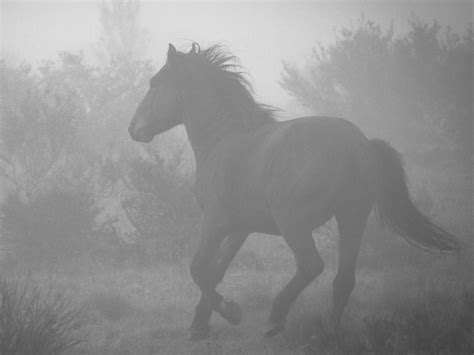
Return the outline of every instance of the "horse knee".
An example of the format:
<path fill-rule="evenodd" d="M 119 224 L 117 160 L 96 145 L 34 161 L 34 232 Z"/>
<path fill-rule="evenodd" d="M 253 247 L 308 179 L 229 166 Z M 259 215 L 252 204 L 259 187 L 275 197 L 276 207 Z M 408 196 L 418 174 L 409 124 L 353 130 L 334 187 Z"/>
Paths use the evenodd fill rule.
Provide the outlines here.
<path fill-rule="evenodd" d="M 201 262 L 195 258 L 191 263 L 190 268 L 190 273 L 192 278 L 196 285 L 201 289 L 202 289 L 204 285 L 205 273 L 205 267 L 204 263 Z"/>

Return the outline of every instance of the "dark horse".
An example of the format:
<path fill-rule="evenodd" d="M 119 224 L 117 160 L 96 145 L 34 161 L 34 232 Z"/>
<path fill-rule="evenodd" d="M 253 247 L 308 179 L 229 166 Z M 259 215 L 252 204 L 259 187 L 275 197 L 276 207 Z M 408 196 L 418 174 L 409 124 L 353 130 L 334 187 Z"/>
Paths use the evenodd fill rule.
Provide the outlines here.
<path fill-rule="evenodd" d="M 382 219 L 393 229 L 410 242 L 423 248 L 447 251 L 460 248 L 457 239 L 433 223 L 418 210 L 411 201 L 400 156 L 388 143 L 378 139 L 369 140 L 354 123 L 340 118 L 324 117 L 306 117 L 280 123 L 274 119 L 274 110 L 255 101 L 245 77 L 236 70 L 235 58 L 218 45 L 202 50 L 194 43 L 189 53 L 178 52 L 170 43 L 166 63 L 150 81 L 150 87 L 139 106 L 129 126 L 130 137 L 139 142 L 150 142 L 155 136 L 182 123 L 185 127 L 196 159 L 195 195 L 204 215 L 199 245 L 190 267 L 191 277 L 202 292 L 191 327 L 191 334 L 194 339 L 208 336 L 210 316 L 214 310 L 234 325 L 241 321 L 241 309 L 237 303 L 223 298 L 214 288 L 223 278 L 230 263 L 250 233 L 254 232 L 281 235 L 294 255 L 297 267 L 296 273 L 274 300 L 270 315 L 267 337 L 283 331 L 289 307 L 303 289 L 323 271 L 323 263 L 313 240 L 312 231 L 335 216 L 339 232 L 339 248 L 338 271 L 333 283 L 333 305 L 332 318 L 337 326 L 355 283 L 355 267 L 362 236 L 369 214 L 375 205 Z"/>

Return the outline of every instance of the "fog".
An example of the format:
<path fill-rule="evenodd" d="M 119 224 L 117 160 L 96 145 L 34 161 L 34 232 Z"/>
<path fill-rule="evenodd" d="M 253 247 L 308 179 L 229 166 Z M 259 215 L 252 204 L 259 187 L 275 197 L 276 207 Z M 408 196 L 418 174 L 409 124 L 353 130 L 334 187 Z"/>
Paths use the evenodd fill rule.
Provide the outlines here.
<path fill-rule="evenodd" d="M 1 0 L 0 67 L 0 354 L 436 354 L 474 354 L 472 331 L 474 309 L 473 256 L 473 126 L 474 38 L 472 1 L 218 1 L 5 1 Z"/>
<path fill-rule="evenodd" d="M 191 1 L 143 1 L 138 22 L 147 32 L 149 41 L 144 55 L 158 65 L 162 65 L 169 41 L 179 48 L 187 48 L 192 40 L 205 47 L 215 43 L 224 43 L 237 55 L 252 77 L 256 92 L 263 102 L 284 108 L 288 105 L 289 97 L 278 85 L 278 78 L 282 69 L 282 60 L 301 63 L 311 54 L 311 49 L 318 41 L 326 44 L 334 40 L 336 29 L 354 23 L 362 14 L 386 28 L 393 22 L 396 33 L 406 32 L 408 28 L 407 20 L 413 12 L 423 20 L 429 22 L 435 19 L 443 26 L 450 26 L 456 31 L 462 31 L 472 19 L 472 4 L 468 1 L 335 1 L 272 2 L 268 1 L 219 2 Z M 2 1 L 2 56 L 9 61 L 17 62 L 22 60 L 38 64 L 42 60 L 53 57 L 61 50 L 77 51 L 82 49 L 91 61 L 97 60 L 93 48 L 97 45 L 100 36 L 99 13 L 100 1 L 38 1 Z"/>

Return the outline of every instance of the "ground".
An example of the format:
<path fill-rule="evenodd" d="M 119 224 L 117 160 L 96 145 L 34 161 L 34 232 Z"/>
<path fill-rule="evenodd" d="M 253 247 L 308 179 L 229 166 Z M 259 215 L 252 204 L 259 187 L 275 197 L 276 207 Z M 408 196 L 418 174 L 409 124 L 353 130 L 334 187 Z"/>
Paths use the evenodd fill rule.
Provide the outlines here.
<path fill-rule="evenodd" d="M 273 298 L 291 276 L 294 269 L 292 257 L 281 237 L 251 236 L 239 253 L 219 288 L 224 295 L 240 303 L 245 314 L 242 323 L 235 327 L 228 324 L 216 314 L 211 320 L 212 332 L 208 341 L 190 342 L 188 329 L 199 294 L 189 275 L 187 260 L 174 264 L 163 263 L 144 268 L 133 267 L 113 268 L 106 266 L 84 266 L 81 272 L 59 277 L 59 282 L 69 287 L 75 297 L 88 311 L 87 340 L 74 350 L 72 354 L 299 354 L 320 352 L 328 354 L 365 353 L 383 353 L 384 349 L 393 349 L 393 337 L 382 332 L 401 332 L 388 311 L 412 304 L 417 311 L 436 305 L 426 295 L 441 295 L 441 308 L 447 306 L 450 313 L 465 314 L 460 301 L 470 281 L 464 258 L 421 254 L 427 265 L 400 265 L 396 268 L 375 266 L 362 258 L 357 276 L 357 284 L 344 317 L 343 327 L 339 335 L 331 331 L 328 322 L 331 300 L 331 287 L 337 255 L 329 246 L 323 256 L 327 266 L 323 274 L 302 293 L 291 309 L 286 332 L 271 339 L 263 339 L 264 327 Z M 423 334 L 417 336 L 435 337 L 457 325 L 446 327 L 446 319 L 436 319 L 437 309 L 429 314 L 429 330 L 422 324 Z M 417 319 L 410 333 L 417 332 Z M 465 332 L 456 328 L 454 333 Z M 427 347 L 433 345 L 429 339 Z"/>

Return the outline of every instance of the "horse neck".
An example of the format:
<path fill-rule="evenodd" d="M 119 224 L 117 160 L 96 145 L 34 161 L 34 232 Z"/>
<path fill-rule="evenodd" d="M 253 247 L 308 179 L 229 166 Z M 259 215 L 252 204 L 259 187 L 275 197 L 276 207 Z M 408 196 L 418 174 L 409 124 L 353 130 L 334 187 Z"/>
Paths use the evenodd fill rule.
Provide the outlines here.
<path fill-rule="evenodd" d="M 233 136 L 239 132 L 243 132 L 236 125 L 230 124 L 220 117 L 217 112 L 213 112 L 203 113 L 193 112 L 189 117 L 189 119 L 185 126 L 190 143 L 195 155 L 197 165 L 208 156 L 220 142 Z"/>
<path fill-rule="evenodd" d="M 201 163 L 214 149 L 219 143 L 230 138 L 243 133 L 250 132 L 263 123 L 256 120 L 253 122 L 245 122 L 237 117 L 232 117 L 232 115 L 240 114 L 231 108 L 223 106 L 213 98 L 203 105 L 203 101 L 198 102 L 194 99 L 189 100 L 187 105 L 190 109 L 186 111 L 186 115 L 185 126 L 191 146 L 194 152 L 197 165 Z"/>

